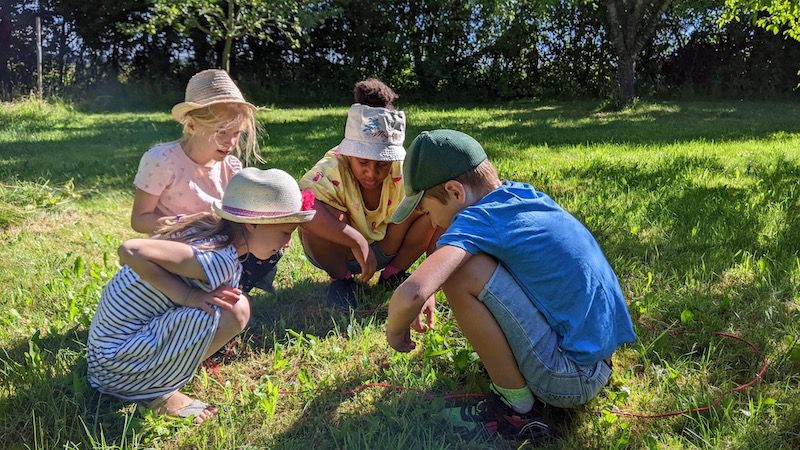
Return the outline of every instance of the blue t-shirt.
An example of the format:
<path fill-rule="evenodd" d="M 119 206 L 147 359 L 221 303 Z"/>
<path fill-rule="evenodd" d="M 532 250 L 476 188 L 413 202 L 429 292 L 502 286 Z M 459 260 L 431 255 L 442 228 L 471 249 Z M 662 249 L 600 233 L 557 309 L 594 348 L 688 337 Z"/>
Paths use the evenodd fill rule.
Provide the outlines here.
<path fill-rule="evenodd" d="M 595 239 L 583 225 L 545 194 L 524 183 L 508 181 L 476 203 L 459 212 L 438 242 L 440 246 L 449 245 L 461 248 L 473 255 L 483 253 L 493 256 L 507 269 L 560 338 L 560 346 L 571 359 L 579 364 L 590 364 L 609 357 L 619 345 L 636 340 L 632 324 L 618 280 Z"/>

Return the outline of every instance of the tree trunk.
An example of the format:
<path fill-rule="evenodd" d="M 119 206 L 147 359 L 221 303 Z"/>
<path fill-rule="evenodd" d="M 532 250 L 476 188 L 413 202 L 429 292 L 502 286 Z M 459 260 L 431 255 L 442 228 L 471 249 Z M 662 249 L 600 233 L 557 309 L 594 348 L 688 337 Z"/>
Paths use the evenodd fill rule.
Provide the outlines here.
<path fill-rule="evenodd" d="M 224 47 L 223 52 L 223 62 L 225 70 L 230 74 L 231 70 L 231 52 L 234 34 L 235 32 L 235 16 L 234 1 L 230 0 L 228 2 L 228 10 L 226 20 L 226 30 Z"/>
<path fill-rule="evenodd" d="M 631 55 L 624 55 L 618 58 L 617 76 L 618 80 L 618 93 L 619 99 L 622 105 L 627 105 L 632 103 L 636 96 L 636 58 Z"/>
<path fill-rule="evenodd" d="M 230 68 L 231 70 L 230 63 L 232 43 L 233 40 L 231 36 L 227 36 L 225 39 L 223 52 L 222 57 L 222 61 L 226 72 L 230 73 Z"/>
<path fill-rule="evenodd" d="M 12 35 L 11 16 L 6 6 L 0 5 L 0 98 L 11 98 L 11 76 L 8 66 L 8 62 L 11 56 L 11 45 Z"/>
<path fill-rule="evenodd" d="M 654 33 L 657 25 L 670 4 L 672 0 L 635 0 L 629 1 L 605 0 L 607 33 L 617 58 L 617 96 L 620 106 L 628 105 L 635 99 L 636 91 L 636 62 L 646 43 L 650 40 Z"/>
<path fill-rule="evenodd" d="M 64 88 L 65 67 L 66 61 L 67 43 L 67 36 L 66 21 L 63 17 L 62 20 L 60 30 L 60 35 L 58 39 L 58 48 L 59 78 L 59 82 L 60 90 Z"/>

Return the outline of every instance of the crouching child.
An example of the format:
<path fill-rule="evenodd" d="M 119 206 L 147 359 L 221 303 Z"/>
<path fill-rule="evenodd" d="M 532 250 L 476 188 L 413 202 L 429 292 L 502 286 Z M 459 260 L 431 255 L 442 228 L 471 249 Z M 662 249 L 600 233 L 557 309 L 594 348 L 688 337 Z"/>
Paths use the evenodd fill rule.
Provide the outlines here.
<path fill-rule="evenodd" d="M 412 142 L 403 165 L 405 198 L 391 219 L 400 223 L 414 211 L 428 214 L 433 224 L 446 230 L 437 242 L 437 248 L 394 293 L 390 302 L 387 329 L 388 343 L 402 353 L 414 349 L 409 327 L 422 332 L 432 326 L 435 309 L 434 293 L 442 288 L 461 330 L 481 359 L 491 379 L 489 397 L 477 404 L 444 410 L 448 420 L 456 426 L 474 430 L 483 429 L 516 436 L 535 424 L 540 434 L 547 434 L 548 421 L 536 421 L 547 405 L 568 409 L 591 401 L 607 383 L 611 374 L 611 356 L 618 347 L 636 338 L 618 280 L 591 232 L 547 195 L 522 182 L 501 181 L 481 145 L 474 138 L 455 130 L 424 131 Z"/>

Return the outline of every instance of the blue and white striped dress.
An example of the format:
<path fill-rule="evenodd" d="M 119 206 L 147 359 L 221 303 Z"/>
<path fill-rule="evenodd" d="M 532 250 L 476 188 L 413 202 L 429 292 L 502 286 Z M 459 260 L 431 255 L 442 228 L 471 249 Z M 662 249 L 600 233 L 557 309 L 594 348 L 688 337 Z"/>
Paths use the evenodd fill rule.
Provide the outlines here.
<path fill-rule="evenodd" d="M 106 285 L 90 328 L 87 349 L 89 385 L 101 392 L 132 401 L 151 399 L 175 391 L 190 381 L 208 348 L 219 325 L 220 311 L 216 306 L 211 306 L 215 311 L 214 318 L 199 308 L 179 306 L 139 277 L 127 264 Z M 238 287 L 242 269 L 233 245 L 206 252 L 195 247 L 195 255 L 206 275 L 208 283 L 181 277 L 187 284 L 209 292 L 224 284 Z"/>

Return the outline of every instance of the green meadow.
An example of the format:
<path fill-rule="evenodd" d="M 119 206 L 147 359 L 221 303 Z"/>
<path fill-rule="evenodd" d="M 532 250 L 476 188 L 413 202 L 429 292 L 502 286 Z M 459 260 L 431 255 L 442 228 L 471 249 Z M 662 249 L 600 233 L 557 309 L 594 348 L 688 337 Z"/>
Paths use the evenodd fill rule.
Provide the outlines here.
<path fill-rule="evenodd" d="M 800 103 L 700 102 L 644 103 L 620 112 L 607 112 L 594 102 L 521 102 L 475 106 L 434 105 L 405 107 L 409 125 L 407 143 L 423 129 L 452 128 L 470 133 L 483 144 L 503 177 L 532 183 L 581 220 L 599 240 L 623 287 L 639 339 L 615 353 L 612 382 L 597 399 L 575 411 L 550 448 L 645 448 L 800 449 Z M 85 344 L 88 326 L 105 282 L 118 270 L 117 245 L 136 234 L 128 226 L 133 180 L 141 154 L 153 144 L 178 138 L 179 128 L 166 112 L 85 113 L 64 104 L 0 103 L 0 449 L 175 448 L 293 448 L 531 448 L 530 442 L 463 436 L 439 418 L 447 394 L 482 391 L 488 382 L 479 360 L 461 334 L 442 297 L 435 331 L 415 336 L 418 348 L 409 354 L 394 353 L 384 341 L 387 293 L 365 287 L 359 308 L 347 316 L 323 309 L 326 276 L 306 261 L 296 241 L 280 264 L 275 295 L 257 291 L 253 302 L 255 324 L 237 339 L 217 370 L 200 369 L 184 391 L 220 407 L 216 419 L 197 428 L 181 420 L 160 417 L 91 390 L 86 381 Z M 279 167 L 298 177 L 342 138 L 346 107 L 275 108 L 258 112 L 266 133 L 261 143 L 266 166 Z M 726 396 L 709 410 L 656 419 L 619 416 L 611 410 L 656 414 L 706 406 L 730 389 L 753 379 L 761 366 L 760 356 L 744 343 L 711 334 L 724 331 L 744 338 L 761 350 L 770 367 L 758 384 Z M 401 388 L 362 387 L 370 383 L 387 383 Z"/>

